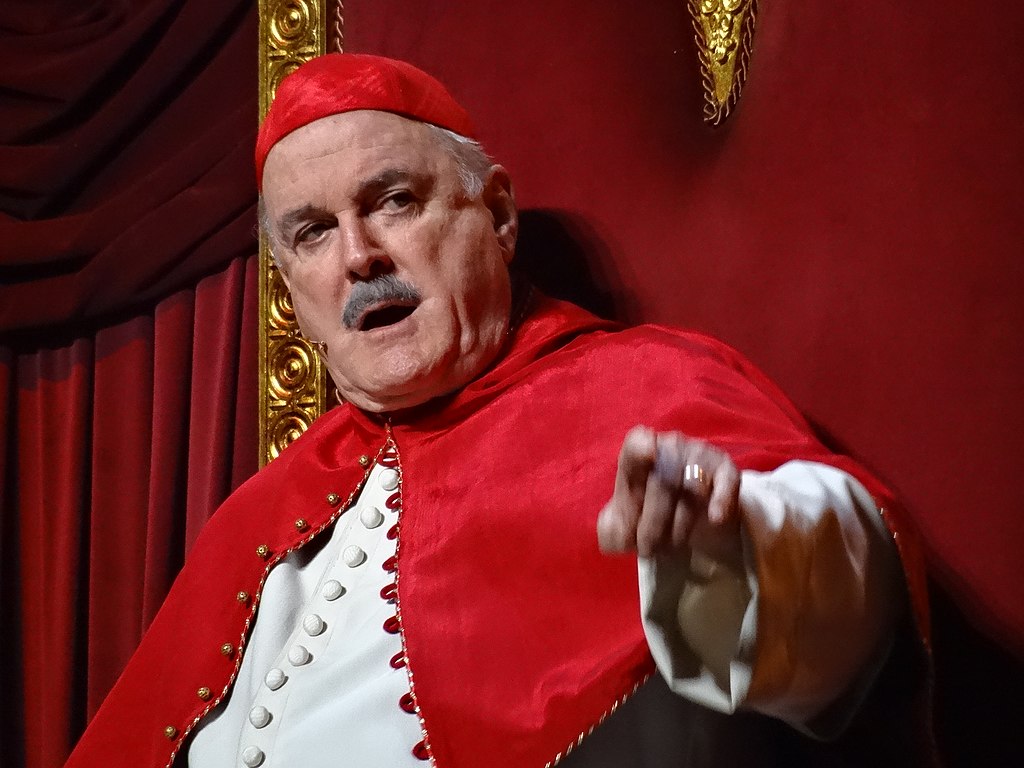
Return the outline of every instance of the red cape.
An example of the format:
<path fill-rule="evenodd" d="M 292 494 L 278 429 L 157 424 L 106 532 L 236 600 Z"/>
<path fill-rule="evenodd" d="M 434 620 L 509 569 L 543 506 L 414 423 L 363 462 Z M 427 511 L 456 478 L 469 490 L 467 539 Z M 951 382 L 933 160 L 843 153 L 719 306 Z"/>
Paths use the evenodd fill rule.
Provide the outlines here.
<path fill-rule="evenodd" d="M 345 405 L 325 415 L 297 442 L 232 495 L 207 524 L 152 626 L 67 764 L 69 768 L 163 766 L 173 761 L 186 735 L 227 695 L 239 665 L 265 576 L 279 560 L 323 531 L 350 505 L 368 475 L 359 458 L 378 456 L 393 439 L 403 476 L 398 567 L 399 614 L 416 698 L 432 757 L 443 768 L 486 764 L 495 768 L 542 766 L 563 753 L 651 673 L 653 666 L 640 624 L 635 559 L 603 556 L 596 547 L 596 515 L 611 494 L 621 440 L 637 423 L 706 439 L 727 452 L 742 469 L 770 470 L 793 458 L 823 462 L 850 472 L 891 512 L 888 492 L 853 461 L 827 452 L 779 390 L 735 351 L 705 336 L 649 326 L 623 330 L 567 304 L 540 298 L 498 364 L 458 393 L 386 423 Z M 916 609 L 924 608 L 923 572 L 907 533 L 897 534 Z"/>

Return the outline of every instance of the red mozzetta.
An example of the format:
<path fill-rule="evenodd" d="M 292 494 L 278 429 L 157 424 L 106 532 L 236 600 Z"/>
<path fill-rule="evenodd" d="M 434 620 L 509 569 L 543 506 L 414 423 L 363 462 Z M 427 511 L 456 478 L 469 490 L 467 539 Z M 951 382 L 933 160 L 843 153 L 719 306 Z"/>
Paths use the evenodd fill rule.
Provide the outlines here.
<path fill-rule="evenodd" d="M 611 494 L 619 448 L 626 431 L 637 423 L 702 438 L 727 451 L 742 469 L 770 470 L 793 458 L 838 465 L 861 480 L 881 505 L 889 506 L 886 490 L 849 459 L 831 454 L 811 436 L 801 417 L 778 390 L 735 351 L 703 336 L 649 326 L 624 330 L 566 304 L 539 297 L 496 365 L 460 392 L 386 423 L 344 405 L 321 418 L 308 433 L 236 492 L 208 523 L 143 642 L 70 760 L 70 768 L 164 766 L 173 760 L 187 734 L 226 694 L 239 666 L 264 579 L 275 563 L 322 532 L 354 499 L 369 471 L 363 464 L 394 442 L 402 477 L 397 586 L 400 624 L 430 753 L 440 767 L 486 765 L 497 768 L 544 765 L 595 724 L 653 670 L 640 622 L 634 558 L 604 556 L 597 550 L 596 515 Z M 904 541 L 904 561 L 912 575 L 920 573 Z"/>

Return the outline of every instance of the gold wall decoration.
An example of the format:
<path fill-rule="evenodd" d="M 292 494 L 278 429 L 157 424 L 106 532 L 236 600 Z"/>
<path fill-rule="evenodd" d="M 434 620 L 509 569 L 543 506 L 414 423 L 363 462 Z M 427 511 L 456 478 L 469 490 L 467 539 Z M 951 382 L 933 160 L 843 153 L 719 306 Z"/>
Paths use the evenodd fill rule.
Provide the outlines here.
<path fill-rule="evenodd" d="M 265 235 L 261 231 L 259 247 L 259 401 L 260 467 L 275 458 L 289 443 L 303 433 L 327 407 L 326 370 L 310 343 L 299 334 L 289 294 L 273 261 Z M 263 119 L 282 79 L 302 63 L 326 52 L 328 45 L 327 0 L 259 0 L 259 120 Z M 339 34 L 341 27 L 341 4 L 331 22 Z"/>
<path fill-rule="evenodd" d="M 746 79 L 752 45 L 758 0 L 688 0 L 695 33 L 705 96 L 704 121 L 716 126 L 729 115 L 737 100 Z"/>

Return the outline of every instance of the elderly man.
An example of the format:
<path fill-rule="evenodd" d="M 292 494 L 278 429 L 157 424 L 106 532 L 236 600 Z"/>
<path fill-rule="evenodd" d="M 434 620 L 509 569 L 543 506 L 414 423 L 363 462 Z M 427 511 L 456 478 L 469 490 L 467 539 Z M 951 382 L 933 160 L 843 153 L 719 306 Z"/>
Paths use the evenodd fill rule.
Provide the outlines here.
<path fill-rule="evenodd" d="M 414 766 L 673 765 L 775 764 L 778 732 L 831 738 L 853 718 L 888 655 L 906 598 L 897 556 L 879 511 L 887 492 L 856 465 L 823 449 L 778 390 L 731 349 L 703 336 L 650 327 L 625 330 L 525 288 L 511 277 L 518 218 L 508 175 L 473 142 L 469 117 L 437 81 L 404 62 L 338 53 L 310 62 L 284 81 L 258 139 L 257 166 L 264 222 L 304 334 L 315 341 L 344 402 L 229 499 L 208 524 L 143 643 L 75 751 L 68 766 Z"/>

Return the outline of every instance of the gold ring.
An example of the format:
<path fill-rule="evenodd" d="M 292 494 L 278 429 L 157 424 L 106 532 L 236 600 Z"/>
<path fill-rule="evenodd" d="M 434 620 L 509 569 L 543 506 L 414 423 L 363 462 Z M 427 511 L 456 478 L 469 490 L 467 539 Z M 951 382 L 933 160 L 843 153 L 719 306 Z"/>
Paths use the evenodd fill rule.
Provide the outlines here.
<path fill-rule="evenodd" d="M 687 464 L 684 468 L 684 481 L 695 481 L 701 484 L 705 484 L 707 481 L 707 475 L 704 469 L 698 464 Z"/>

